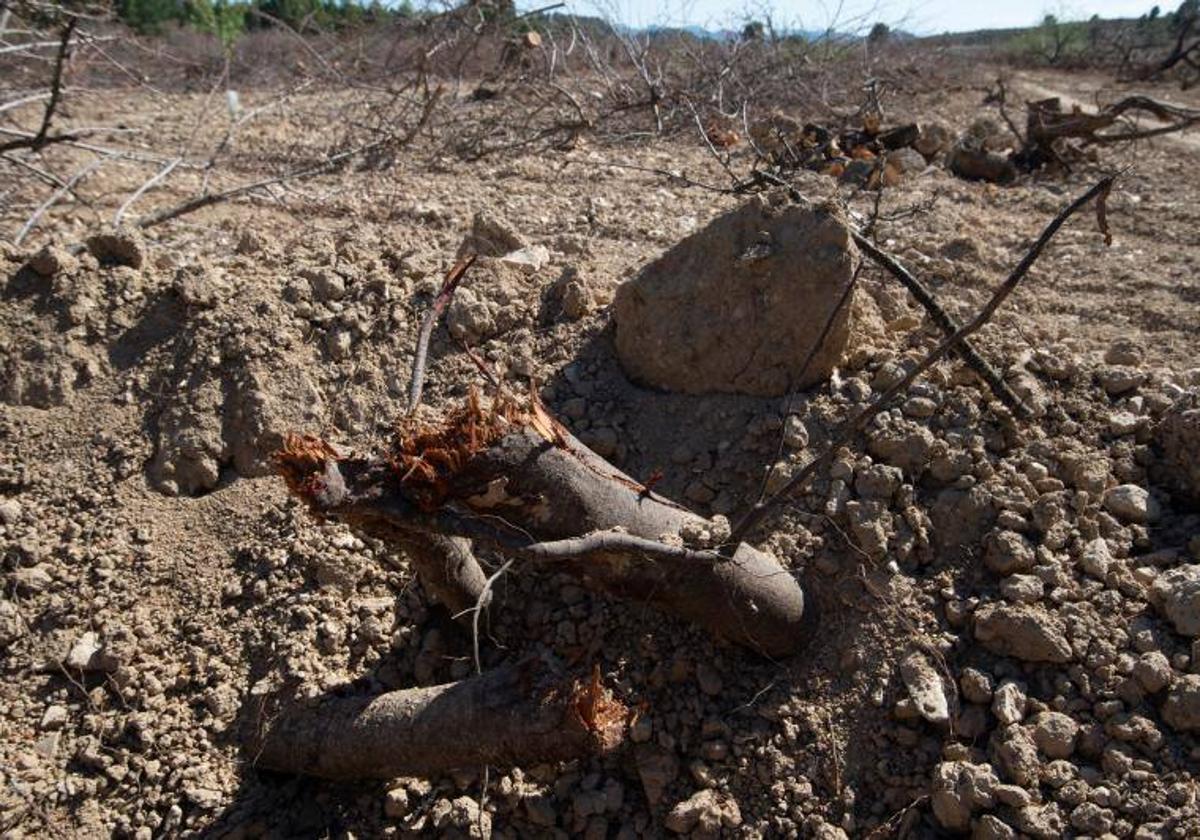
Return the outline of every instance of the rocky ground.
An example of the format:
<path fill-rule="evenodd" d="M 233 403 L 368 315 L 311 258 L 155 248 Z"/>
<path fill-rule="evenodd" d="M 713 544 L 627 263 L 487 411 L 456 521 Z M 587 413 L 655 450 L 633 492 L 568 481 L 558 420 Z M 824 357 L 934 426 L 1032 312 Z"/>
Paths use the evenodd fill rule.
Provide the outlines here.
<path fill-rule="evenodd" d="M 1068 176 L 1000 187 L 960 180 L 934 165 L 885 190 L 877 233 L 960 317 L 978 308 L 1048 219 L 1107 167 L 1133 163 L 1108 203 L 1115 242 L 1106 248 L 1091 216 L 1074 219 L 979 339 L 981 349 L 1038 410 L 1035 420 L 1014 420 L 960 364 L 940 364 L 757 539 L 802 579 L 820 619 L 808 652 L 791 662 L 766 662 L 634 605 L 593 596 L 568 581 L 524 572 L 504 575 L 484 650 L 485 667 L 533 650 L 572 664 L 595 664 L 639 716 L 628 750 L 587 762 L 348 786 L 276 777 L 248 768 L 238 749 L 239 716 L 247 693 L 292 678 L 319 692 L 343 685 L 366 691 L 440 683 L 472 672 L 471 638 L 425 597 L 403 557 L 339 527 L 316 524 L 270 473 L 268 456 L 284 431 L 300 428 L 362 450 L 380 444 L 403 406 L 418 324 L 465 238 L 491 241 L 500 255 L 474 268 L 434 339 L 426 404 L 431 415 L 459 403 L 480 375 L 448 333 L 465 340 L 511 381 L 536 383 L 549 407 L 585 442 L 628 472 L 707 515 L 735 515 L 773 463 L 775 483 L 822 450 L 839 420 L 898 378 L 938 340 L 922 311 L 879 271 L 865 267 L 843 358 L 830 380 L 794 398 L 670 394 L 634 386 L 617 360 L 610 309 L 617 288 L 657 255 L 739 201 L 631 165 L 720 184 L 724 174 L 698 142 L 600 148 L 471 163 L 417 156 L 385 172 L 344 172 L 313 180 L 278 202 L 213 207 L 139 237 L 105 225 L 147 173 L 120 165 L 91 185 L 90 205 L 63 205 L 23 247 L 0 246 L 0 533 L 4 547 L 0 632 L 0 830 L 7 836 L 475 836 L 510 837 L 761 836 L 1190 837 L 1200 835 L 1200 471 L 1200 372 L 1195 363 L 1200 321 L 1200 152 L 1166 139 L 1084 161 Z M 127 93 L 107 105 L 156 130 L 146 144 L 164 153 L 194 126 L 201 98 Z M 978 90 L 927 91 L 902 103 L 912 117 L 960 128 L 987 113 Z M 814 201 L 839 193 L 863 219 L 874 199 L 815 174 L 801 182 Z M 244 166 L 284 128 L 273 124 L 245 138 Z M 183 174 L 146 199 L 165 207 L 193 186 Z M 19 229 L 29 211 L 14 201 L 0 211 L 5 231 Z"/>

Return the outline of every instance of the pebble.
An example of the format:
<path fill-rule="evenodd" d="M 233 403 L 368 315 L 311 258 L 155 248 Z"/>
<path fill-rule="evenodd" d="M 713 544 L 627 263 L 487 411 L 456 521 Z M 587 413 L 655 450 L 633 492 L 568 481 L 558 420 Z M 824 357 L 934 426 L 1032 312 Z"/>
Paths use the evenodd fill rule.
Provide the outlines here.
<path fill-rule="evenodd" d="M 20 520 L 22 509 L 20 503 L 16 500 L 11 498 L 0 501 L 0 523 L 7 525 L 12 525 L 16 523 Z"/>
<path fill-rule="evenodd" d="M 1172 671 L 1170 663 L 1161 651 L 1148 651 L 1140 656 L 1133 668 L 1133 676 L 1141 687 L 1149 694 L 1155 694 L 1168 686 L 1172 679 Z"/>
<path fill-rule="evenodd" d="M 971 840 L 1014 840 L 1017 836 L 1016 831 L 998 817 L 991 814 L 984 814 L 979 819 L 971 835 Z"/>
<path fill-rule="evenodd" d="M 1064 663 L 1070 661 L 1073 655 L 1061 619 L 1034 605 L 987 604 L 975 612 L 975 637 L 986 647 L 999 655 L 1010 656 L 1026 661 Z"/>
<path fill-rule="evenodd" d="M 723 691 L 723 684 L 720 673 L 709 663 L 702 660 L 697 665 L 695 671 L 697 682 L 702 692 L 709 696 L 717 696 Z"/>
<path fill-rule="evenodd" d="M 40 723 L 40 729 L 48 731 L 54 731 L 62 728 L 66 722 L 68 717 L 68 711 L 66 707 L 60 704 L 52 704 L 46 708 Z"/>
<path fill-rule="evenodd" d="M 1104 508 L 1124 522 L 1143 524 L 1156 520 L 1160 514 L 1159 506 L 1146 489 L 1134 484 L 1123 484 L 1106 491 L 1103 497 Z"/>
<path fill-rule="evenodd" d="M 678 761 L 673 753 L 663 748 L 643 744 L 635 753 L 635 763 L 647 802 L 651 806 L 657 805 L 662 799 L 668 786 L 673 782 L 678 773 Z"/>
<path fill-rule="evenodd" d="M 386 816 L 391 819 L 399 819 L 405 817 L 409 811 L 409 795 L 407 789 L 401 785 L 388 790 L 385 795 L 384 802 L 384 811 Z"/>
<path fill-rule="evenodd" d="M 1187 674 L 1176 679 L 1169 692 L 1162 709 L 1163 720 L 1177 731 L 1193 731 L 1200 730 L 1200 674 Z"/>
<path fill-rule="evenodd" d="M 1150 599 L 1169 621 L 1177 632 L 1185 636 L 1196 637 L 1200 636 L 1200 565 L 1184 565 L 1165 571 L 1157 576 L 1150 590 Z"/>
<path fill-rule="evenodd" d="M 1106 541 L 1098 537 L 1085 545 L 1080 558 L 1080 567 L 1088 574 L 1102 581 L 1106 579 L 1110 567 L 1113 561 L 1113 557 Z"/>
<path fill-rule="evenodd" d="M 550 253 L 548 247 L 538 244 L 512 251 L 500 258 L 500 263 L 516 269 L 524 274 L 531 275 L 542 269 L 550 261 Z"/>
<path fill-rule="evenodd" d="M 944 685 L 939 674 L 922 651 L 913 651 L 900 664 L 900 673 L 915 707 L 922 717 L 936 725 L 943 725 L 949 723 L 949 707 Z"/>
<path fill-rule="evenodd" d="M 1036 575 L 1014 574 L 1003 579 L 1000 584 L 1000 592 L 1006 600 L 1018 603 L 1032 603 L 1042 599 L 1044 592 L 1044 582 Z"/>
<path fill-rule="evenodd" d="M 40 563 L 33 566 L 18 568 L 12 572 L 11 576 L 13 584 L 20 595 L 31 596 L 46 590 L 53 583 L 53 579 L 46 564 Z"/>
<path fill-rule="evenodd" d="M 795 415 L 789 415 L 784 422 L 783 441 L 786 446 L 792 449 L 801 450 L 808 446 L 809 440 L 809 434 L 806 426 L 801 418 Z"/>
<path fill-rule="evenodd" d="M 1054 711 L 1040 712 L 1033 720 L 1033 734 L 1034 740 L 1040 750 L 1051 759 L 1067 759 L 1074 753 L 1079 726 L 1069 715 Z"/>
<path fill-rule="evenodd" d="M 1005 681 L 994 693 L 991 709 L 993 714 L 1003 726 L 1019 723 L 1024 718 L 1027 700 L 1026 694 L 1020 685 L 1011 681 Z"/>
<path fill-rule="evenodd" d="M 991 533 L 985 542 L 984 561 L 988 568 L 997 574 L 1004 575 L 1027 571 L 1033 567 L 1035 560 L 1035 555 L 1033 547 L 1029 540 L 1021 534 L 1010 530 L 998 530 Z"/>
<path fill-rule="evenodd" d="M 689 798 L 675 805 L 663 820 L 663 826 L 673 833 L 680 834 L 688 834 L 694 831 L 700 836 L 717 836 L 723 828 L 734 829 L 743 822 L 738 804 L 730 795 L 711 789 L 705 789 L 696 793 Z"/>
<path fill-rule="evenodd" d="M 935 817 L 943 827 L 952 831 L 964 831 L 969 828 L 972 814 L 982 808 L 990 808 L 995 804 L 994 791 L 999 782 L 992 767 L 985 764 L 976 764 L 964 761 L 950 761 L 938 765 L 933 774 L 931 789 L 931 803 Z"/>
<path fill-rule="evenodd" d="M 63 662 L 66 667 L 77 671 L 90 672 L 115 672 L 119 666 L 119 662 L 101 647 L 97 633 L 89 631 L 80 636 L 78 640 L 72 645 Z"/>
<path fill-rule="evenodd" d="M 1142 385 L 1146 379 L 1146 374 L 1136 369 L 1123 367 L 1111 367 L 1101 370 L 1098 374 L 1099 381 L 1109 396 L 1116 397 L 1132 392 Z"/>
<path fill-rule="evenodd" d="M 987 704 L 991 702 L 993 697 L 993 682 L 991 676 L 974 668 L 969 667 L 963 669 L 959 679 L 960 688 L 964 697 L 968 702 L 980 704 Z"/>
<path fill-rule="evenodd" d="M 1115 436 L 1119 437 L 1132 434 L 1138 430 L 1142 423 L 1141 418 L 1129 411 L 1118 411 L 1110 414 L 1108 422 L 1110 432 Z"/>

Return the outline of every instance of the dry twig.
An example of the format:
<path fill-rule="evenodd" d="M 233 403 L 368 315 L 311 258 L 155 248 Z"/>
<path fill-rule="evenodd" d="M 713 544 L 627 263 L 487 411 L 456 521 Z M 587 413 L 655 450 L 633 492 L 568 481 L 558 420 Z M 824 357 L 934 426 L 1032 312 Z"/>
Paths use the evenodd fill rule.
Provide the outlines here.
<path fill-rule="evenodd" d="M 1107 176 L 1062 210 L 1048 225 L 976 317 L 944 340 L 899 381 L 885 391 L 870 404 L 856 412 L 835 431 L 825 452 L 810 462 L 772 496 L 754 506 L 744 517 L 733 531 L 732 540 L 736 542 L 748 536 L 769 513 L 783 505 L 832 459 L 835 453 L 897 397 L 905 392 L 917 378 L 961 344 L 962 340 L 982 327 L 1021 281 L 1063 224 L 1073 215 L 1093 200 L 1108 195 L 1116 176 Z"/>

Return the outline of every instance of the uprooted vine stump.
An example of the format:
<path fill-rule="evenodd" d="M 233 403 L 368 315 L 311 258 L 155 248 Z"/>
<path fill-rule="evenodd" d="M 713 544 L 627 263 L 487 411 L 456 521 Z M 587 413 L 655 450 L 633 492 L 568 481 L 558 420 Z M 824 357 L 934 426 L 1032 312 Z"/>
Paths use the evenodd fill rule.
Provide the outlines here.
<path fill-rule="evenodd" d="M 455 769 L 485 765 L 508 767 L 570 760 L 613 750 L 623 742 L 629 712 L 601 683 L 598 670 L 587 680 L 570 680 L 556 675 L 542 661 L 533 658 L 454 683 L 391 692 L 372 697 L 325 695 L 305 701 L 292 702 L 277 710 L 270 707 L 278 697 L 260 697 L 244 747 L 250 762 L 258 768 L 338 780 L 433 775 Z"/>
<path fill-rule="evenodd" d="M 319 517 L 338 520 L 403 548 L 413 540 L 422 540 L 423 556 L 412 558 L 422 580 L 435 576 L 431 591 L 460 605 L 473 597 L 482 602 L 477 565 L 465 559 L 466 544 L 453 541 L 454 557 L 440 553 L 446 538 L 466 538 L 528 564 L 575 576 L 588 588 L 646 603 L 700 625 L 715 635 L 775 658 L 798 653 L 806 636 L 805 599 L 797 580 L 772 557 L 744 543 L 719 549 L 689 547 L 711 530 L 710 522 L 645 488 L 580 443 L 546 413 L 534 395 L 524 401 L 502 394 L 485 407 L 473 393 L 467 405 L 436 426 L 410 424 L 398 433 L 391 452 L 376 458 L 343 457 L 321 439 L 290 436 L 276 460 L 288 485 Z"/>

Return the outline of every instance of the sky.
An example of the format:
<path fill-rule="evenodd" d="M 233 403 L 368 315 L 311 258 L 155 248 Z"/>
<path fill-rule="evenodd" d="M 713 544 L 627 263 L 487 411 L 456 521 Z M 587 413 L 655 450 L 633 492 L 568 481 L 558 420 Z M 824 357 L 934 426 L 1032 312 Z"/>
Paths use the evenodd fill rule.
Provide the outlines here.
<path fill-rule="evenodd" d="M 567 10 L 582 15 L 600 14 L 634 26 L 659 25 L 699 25 L 710 29 L 733 28 L 739 21 L 763 17 L 763 10 L 769 10 L 777 28 L 825 29 L 834 19 L 842 22 L 841 29 L 856 29 L 845 22 L 864 20 L 870 23 L 881 21 L 918 34 L 935 34 L 940 32 L 1029 26 L 1040 22 L 1046 14 L 1054 14 L 1061 20 L 1086 19 L 1097 13 L 1102 17 L 1135 17 L 1149 11 L 1154 0 L 1090 0 L 1083 2 L 1068 0 L 993 0 L 987 3 L 968 0 L 842 0 L 839 8 L 839 0 L 651 0 L 645 3 L 626 0 L 569 0 Z M 1164 13 L 1173 10 L 1179 3 L 1168 0 L 1159 4 Z"/>

